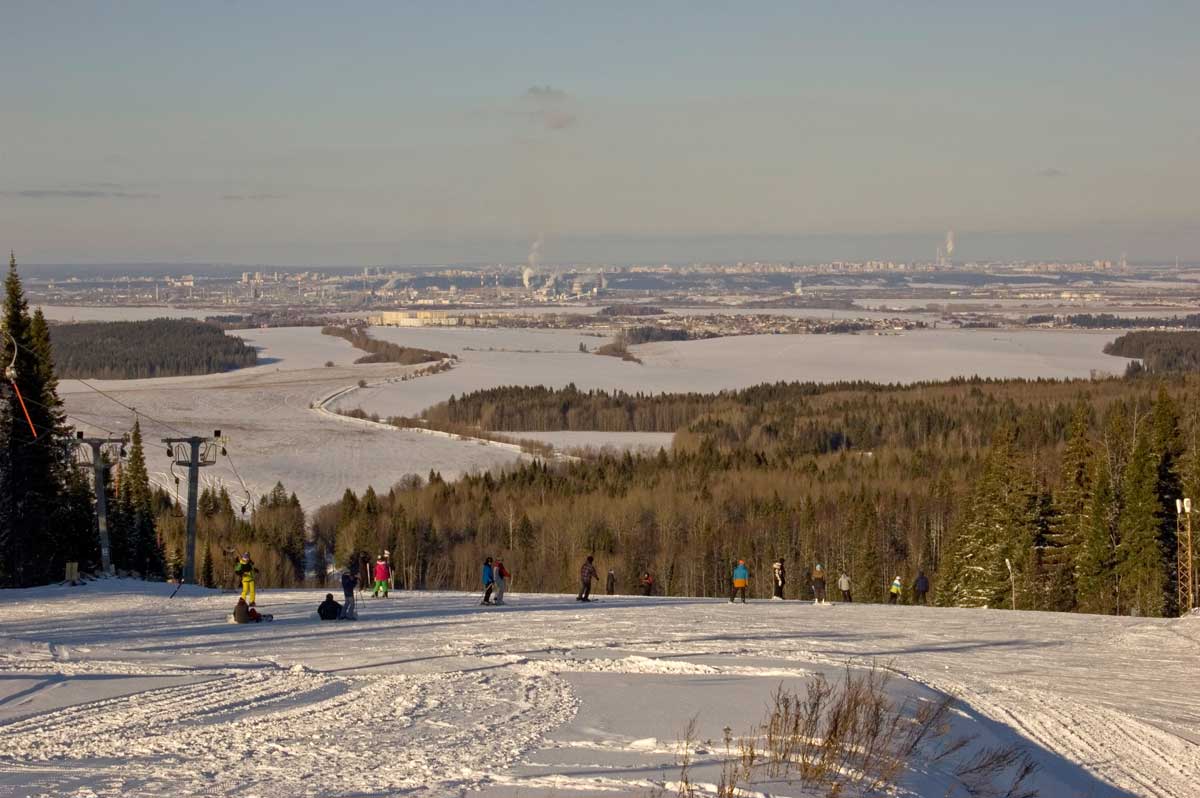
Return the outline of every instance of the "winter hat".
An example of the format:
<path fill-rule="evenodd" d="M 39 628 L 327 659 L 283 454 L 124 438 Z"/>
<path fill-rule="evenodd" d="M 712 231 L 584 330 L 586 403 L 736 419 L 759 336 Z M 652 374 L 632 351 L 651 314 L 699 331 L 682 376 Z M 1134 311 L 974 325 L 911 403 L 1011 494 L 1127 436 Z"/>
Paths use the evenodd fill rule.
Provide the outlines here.
<path fill-rule="evenodd" d="M 250 556 L 249 552 L 244 552 L 240 557 L 241 562 L 245 562 L 249 561 L 250 557 Z"/>

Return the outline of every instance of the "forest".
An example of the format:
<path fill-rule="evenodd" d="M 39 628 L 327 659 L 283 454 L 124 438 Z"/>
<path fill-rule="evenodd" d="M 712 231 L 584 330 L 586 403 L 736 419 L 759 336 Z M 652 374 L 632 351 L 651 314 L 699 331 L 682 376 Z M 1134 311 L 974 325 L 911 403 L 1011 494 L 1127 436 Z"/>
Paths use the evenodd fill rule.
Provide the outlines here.
<path fill-rule="evenodd" d="M 49 326 L 57 376 L 64 379 L 133 379 L 207 374 L 252 366 L 257 363 L 257 351 L 240 338 L 228 335 L 216 325 L 194 320 L 161 318 L 147 321 L 89 322 Z"/>
<path fill-rule="evenodd" d="M 371 338 L 364 329 L 358 327 L 326 326 L 321 329 L 323 334 L 342 338 L 367 354 L 354 361 L 358 364 L 371 363 L 392 363 L 411 365 L 436 361 L 453 359 L 452 355 L 442 352 L 403 346 L 393 343 Z"/>
<path fill-rule="evenodd" d="M 1101 314 L 1069 314 L 1063 320 L 1068 326 L 1092 329 L 1136 329 L 1150 327 L 1158 327 L 1191 329 L 1200 328 L 1200 314 L 1188 314 L 1184 316 L 1156 317 L 1137 316 L 1133 317 L 1118 316 L 1102 312 Z M 1037 314 L 1027 318 L 1026 323 L 1032 325 L 1053 323 L 1061 317 L 1050 314 Z"/>
<path fill-rule="evenodd" d="M 856 600 L 883 601 L 887 584 L 898 575 L 907 588 L 924 571 L 940 604 L 1167 616 L 1177 611 L 1175 497 L 1200 495 L 1200 422 L 1192 396 L 1200 381 L 1189 377 L 1084 381 L 971 380 L 912 386 L 775 384 L 715 395 L 649 396 L 510 387 L 455 401 L 457 419 L 490 429 L 542 419 L 544 429 L 614 414 L 614 424 L 663 429 L 678 423 L 672 448 L 650 456 L 602 454 L 567 464 L 527 463 L 500 473 L 471 475 L 456 481 L 409 476 L 385 493 L 347 491 L 341 502 L 316 511 L 313 534 L 339 561 L 353 552 L 389 548 L 407 587 L 473 589 L 483 556 L 504 556 L 518 590 L 573 591 L 581 558 L 594 553 L 602 573 L 612 567 L 624 591 L 633 591 L 642 572 L 654 573 L 660 591 L 673 595 L 723 596 L 733 560 L 744 557 L 752 568 L 754 595 L 770 596 L 770 562 L 782 556 L 793 577 L 788 597 L 809 598 L 807 571 L 816 563 L 851 576 Z"/>
<path fill-rule="evenodd" d="M 1162 374 L 1174 372 L 1200 372 L 1200 332 L 1137 331 L 1124 334 L 1105 346 L 1104 350 L 1107 354 L 1140 359 L 1142 363 L 1133 365 L 1133 373 L 1144 371 L 1151 374 Z"/>

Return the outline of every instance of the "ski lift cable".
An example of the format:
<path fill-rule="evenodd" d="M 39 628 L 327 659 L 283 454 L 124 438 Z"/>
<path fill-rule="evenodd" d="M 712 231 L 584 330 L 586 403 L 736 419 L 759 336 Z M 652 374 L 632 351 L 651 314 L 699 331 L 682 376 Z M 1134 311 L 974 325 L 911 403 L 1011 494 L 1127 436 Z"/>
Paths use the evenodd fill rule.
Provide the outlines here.
<path fill-rule="evenodd" d="M 142 416 L 155 423 L 182 436 L 187 436 L 187 433 L 175 427 L 136 409 L 115 398 L 110 394 L 92 385 L 82 378 L 71 378 L 90 390 L 95 392 L 135 414 L 135 416 Z M 16 358 L 16 349 L 19 348 L 36 357 L 37 353 L 16 341 L 15 337 L 8 335 L 14 346 L 14 365 Z"/>

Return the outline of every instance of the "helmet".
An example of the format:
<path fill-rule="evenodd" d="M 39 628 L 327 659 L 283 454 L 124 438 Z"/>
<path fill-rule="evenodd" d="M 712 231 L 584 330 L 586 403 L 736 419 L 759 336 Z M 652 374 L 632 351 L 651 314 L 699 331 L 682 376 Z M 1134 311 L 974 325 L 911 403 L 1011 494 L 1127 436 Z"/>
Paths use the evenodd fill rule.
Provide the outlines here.
<path fill-rule="evenodd" d="M 248 562 L 250 559 L 250 552 L 246 552 L 240 555 L 240 560 L 243 562 Z"/>

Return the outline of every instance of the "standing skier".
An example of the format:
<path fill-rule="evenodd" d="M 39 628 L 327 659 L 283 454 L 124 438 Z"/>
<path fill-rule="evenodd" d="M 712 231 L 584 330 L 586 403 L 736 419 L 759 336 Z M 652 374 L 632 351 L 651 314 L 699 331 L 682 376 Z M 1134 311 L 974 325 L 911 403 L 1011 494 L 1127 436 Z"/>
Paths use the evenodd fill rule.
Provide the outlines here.
<path fill-rule="evenodd" d="M 507 588 L 507 581 L 511 575 L 500 560 L 496 558 L 493 569 L 493 575 L 495 587 L 495 591 L 493 603 L 500 606 L 504 603 L 503 599 Z"/>
<path fill-rule="evenodd" d="M 773 598 L 782 600 L 784 597 L 784 590 L 786 582 L 786 575 L 784 561 L 782 558 L 773 563 L 773 579 L 774 589 Z"/>
<path fill-rule="evenodd" d="M 339 619 L 357 620 L 355 593 L 356 588 L 358 584 L 358 578 L 354 575 L 354 571 L 352 567 L 347 567 L 343 572 L 341 576 L 341 583 L 344 597 L 344 601 Z"/>
<path fill-rule="evenodd" d="M 889 590 L 889 596 L 888 603 L 893 605 L 897 604 L 902 592 L 902 582 L 900 577 L 898 574 L 891 584 Z"/>
<path fill-rule="evenodd" d="M 615 595 L 615 589 L 616 579 L 614 570 L 610 568 L 607 573 L 606 580 L 606 594 L 610 596 Z"/>
<path fill-rule="evenodd" d="M 814 604 L 822 604 L 826 603 L 826 579 L 823 567 L 820 563 L 816 563 L 811 573 L 811 579 L 814 596 Z"/>
<path fill-rule="evenodd" d="M 580 575 L 581 587 L 576 601 L 591 601 L 590 596 L 590 592 L 593 581 L 598 579 L 597 571 L 593 563 L 594 557 L 590 555 L 586 558 L 585 563 L 581 566 Z"/>
<path fill-rule="evenodd" d="M 390 567 L 381 554 L 374 565 L 374 578 L 373 597 L 378 597 L 382 592 L 382 597 L 387 598 L 389 590 Z"/>
<path fill-rule="evenodd" d="M 851 580 L 845 572 L 842 572 L 837 582 L 838 586 L 841 591 L 843 602 L 852 603 L 851 588 Z"/>
<path fill-rule="evenodd" d="M 926 605 L 926 595 L 929 589 L 929 580 L 922 571 L 919 571 L 913 586 L 914 597 L 915 603 Z"/>
<path fill-rule="evenodd" d="M 489 605 L 492 603 L 491 598 L 495 585 L 493 562 L 492 557 L 486 557 L 482 567 L 482 581 L 484 588 L 484 592 L 481 605 Z"/>
<path fill-rule="evenodd" d="M 742 603 L 746 604 L 746 592 L 748 584 L 749 574 L 748 569 L 743 559 L 739 559 L 732 573 L 732 587 L 730 599 L 730 603 L 734 603 L 736 597 L 740 591 Z"/>
<path fill-rule="evenodd" d="M 255 580 L 255 568 L 249 552 L 244 552 L 234 565 L 234 574 L 240 577 L 242 586 L 241 598 L 246 600 L 249 606 L 255 606 L 256 601 Z"/>

